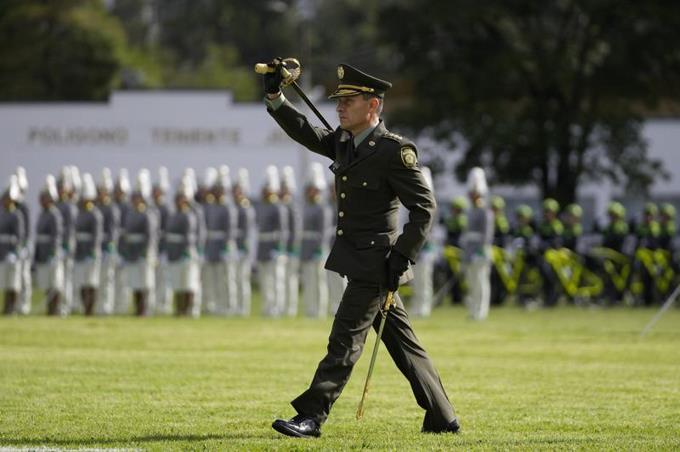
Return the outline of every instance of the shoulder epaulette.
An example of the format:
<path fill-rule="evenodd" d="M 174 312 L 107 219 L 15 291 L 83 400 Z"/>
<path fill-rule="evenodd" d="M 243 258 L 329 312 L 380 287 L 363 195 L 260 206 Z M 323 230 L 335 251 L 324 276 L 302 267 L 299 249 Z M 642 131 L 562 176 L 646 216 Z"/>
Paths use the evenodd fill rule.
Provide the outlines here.
<path fill-rule="evenodd" d="M 390 132 L 388 132 L 384 134 L 383 137 L 393 140 L 401 144 L 404 139 L 403 137 L 397 134 Z"/>

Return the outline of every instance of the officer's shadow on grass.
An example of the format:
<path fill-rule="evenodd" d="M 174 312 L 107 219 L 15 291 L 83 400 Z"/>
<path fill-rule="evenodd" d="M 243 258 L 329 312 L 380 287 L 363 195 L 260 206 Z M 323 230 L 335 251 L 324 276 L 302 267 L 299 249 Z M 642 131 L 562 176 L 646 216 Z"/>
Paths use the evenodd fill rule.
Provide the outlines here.
<path fill-rule="evenodd" d="M 262 439 L 272 439 L 268 431 L 260 434 L 251 434 L 247 432 L 232 432 L 197 434 L 154 434 L 138 436 L 114 437 L 97 438 L 97 437 L 83 439 L 79 438 L 18 438 L 14 439 L 10 438 L 0 438 L 0 448 L 4 446 L 41 446 L 45 447 L 56 446 L 86 446 L 109 445 L 113 444 L 120 445 L 125 445 L 141 443 L 166 442 L 197 442 L 217 440 Z"/>

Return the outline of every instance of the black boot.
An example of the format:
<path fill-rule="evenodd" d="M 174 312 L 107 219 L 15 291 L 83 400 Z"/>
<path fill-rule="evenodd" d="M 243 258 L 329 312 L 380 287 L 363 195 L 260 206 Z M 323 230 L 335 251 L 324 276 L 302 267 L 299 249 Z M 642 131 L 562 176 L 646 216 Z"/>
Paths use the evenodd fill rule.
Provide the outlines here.
<path fill-rule="evenodd" d="M 282 419 L 278 419 L 271 425 L 275 430 L 287 436 L 305 438 L 319 437 L 321 435 L 320 426 L 313 418 L 303 415 L 298 415 L 287 421 Z"/>
<path fill-rule="evenodd" d="M 443 428 L 439 428 L 435 429 L 431 428 L 426 428 L 424 424 L 420 432 L 427 433 L 456 433 L 460 430 L 460 426 L 457 419 L 455 418 L 450 422 Z"/>

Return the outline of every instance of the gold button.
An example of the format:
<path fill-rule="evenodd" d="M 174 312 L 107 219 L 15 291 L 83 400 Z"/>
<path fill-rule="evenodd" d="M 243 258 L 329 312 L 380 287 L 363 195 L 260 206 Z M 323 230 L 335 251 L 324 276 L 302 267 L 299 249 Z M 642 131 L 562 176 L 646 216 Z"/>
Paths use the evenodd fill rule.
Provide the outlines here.
<path fill-rule="evenodd" d="M 340 196 L 343 200 L 346 196 L 345 193 L 341 193 Z"/>
<path fill-rule="evenodd" d="M 375 241 L 371 241 L 370 244 L 373 245 L 375 244 Z"/>
<path fill-rule="evenodd" d="M 337 232 L 338 237 L 339 236 L 342 236 L 343 234 L 343 230 L 341 229 L 340 228 Z"/>
<path fill-rule="evenodd" d="M 363 182 L 363 184 L 362 184 L 364 187 L 367 186 L 367 182 Z"/>
<path fill-rule="evenodd" d="M 338 214 L 338 216 L 342 218 L 345 215 L 343 211 L 340 211 Z"/>
<path fill-rule="evenodd" d="M 342 181 L 347 181 L 347 176 L 342 176 Z"/>

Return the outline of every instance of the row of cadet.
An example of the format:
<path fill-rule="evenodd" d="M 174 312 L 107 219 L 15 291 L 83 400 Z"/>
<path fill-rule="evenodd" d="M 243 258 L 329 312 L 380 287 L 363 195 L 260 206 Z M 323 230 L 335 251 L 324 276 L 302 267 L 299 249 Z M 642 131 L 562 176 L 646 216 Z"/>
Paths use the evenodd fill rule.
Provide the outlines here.
<path fill-rule="evenodd" d="M 21 167 L 11 176 L 0 206 L 0 290 L 4 291 L 4 314 L 27 314 L 31 311 L 32 287 L 38 287 L 44 294 L 47 314 L 63 316 L 79 312 L 86 314 L 171 314 L 198 316 L 202 313 L 247 316 L 251 310 L 251 274 L 257 273 L 262 299 L 262 311 L 265 316 L 297 316 L 300 290 L 302 285 L 303 315 L 322 318 L 336 309 L 346 283 L 338 274 L 324 271 L 323 266 L 334 235 L 333 190 L 329 191 L 322 166 L 316 163 L 311 165 L 304 186 L 304 203 L 296 198 L 296 180 L 292 167 L 267 167 L 260 201 L 251 202 L 248 170 L 239 169 L 233 183 L 228 166 L 208 168 L 200 184 L 191 168 L 185 170 L 170 202 L 170 177 L 166 168 L 160 168 L 155 184 L 147 169 L 140 170 L 133 188 L 127 170 L 121 169 L 115 182 L 111 170 L 104 168 L 98 183 L 90 173 L 81 174 L 76 166 L 65 166 L 57 177 L 48 174 L 39 196 L 41 208 L 33 236 L 26 199 L 28 184 L 25 170 Z"/>
<path fill-rule="evenodd" d="M 656 204 L 646 203 L 639 219 L 627 219 L 626 209 L 620 202 L 611 202 L 607 209 L 608 222 L 603 225 L 595 223 L 591 231 L 585 231 L 582 223 L 583 209 L 579 204 L 571 204 L 562 209 L 556 200 L 547 197 L 542 204 L 542 218 L 536 219 L 532 208 L 523 203 L 515 209 L 513 224 L 506 215 L 504 198 L 493 196 L 488 200 L 494 223 L 494 234 L 487 252 L 490 263 L 490 304 L 498 305 L 511 300 L 527 306 L 554 306 L 563 299 L 576 304 L 593 305 L 650 305 L 662 302 L 680 282 L 679 246 L 676 224 L 676 210 L 671 203 Z M 449 293 L 454 303 L 462 301 L 466 292 L 465 266 L 461 259 L 461 239 L 468 226 L 468 202 L 463 196 L 452 200 L 450 212 L 442 221 L 447 234 L 441 259 L 438 263 L 435 277 L 444 293 Z"/>

